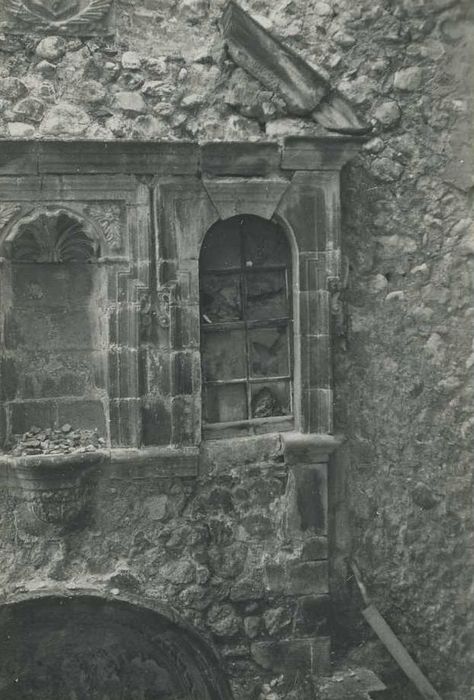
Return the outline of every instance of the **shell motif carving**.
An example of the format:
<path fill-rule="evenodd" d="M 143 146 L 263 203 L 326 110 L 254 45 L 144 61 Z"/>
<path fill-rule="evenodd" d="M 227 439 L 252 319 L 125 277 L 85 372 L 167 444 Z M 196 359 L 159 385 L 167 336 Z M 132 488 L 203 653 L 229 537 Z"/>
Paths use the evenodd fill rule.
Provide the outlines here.
<path fill-rule="evenodd" d="M 73 34 L 77 35 L 102 33 L 107 30 L 108 19 L 114 0 L 3 0 L 5 16 L 10 20 L 6 28 L 12 30 L 16 28 L 29 28 L 35 31 L 52 31 L 56 33 Z"/>
<path fill-rule="evenodd" d="M 122 245 L 121 226 L 121 208 L 117 205 L 92 204 L 85 208 L 85 212 L 88 217 L 96 223 L 101 230 L 106 241 L 112 250 L 116 250 L 120 249 Z"/>
<path fill-rule="evenodd" d="M 20 205 L 13 204 L 9 203 L 2 203 L 0 206 L 0 233 L 5 227 L 14 217 L 18 215 L 21 210 Z"/>
<path fill-rule="evenodd" d="M 12 243 L 12 259 L 16 262 L 52 263 L 89 262 L 97 256 L 97 245 L 84 231 L 82 223 L 65 212 L 58 212 L 43 212 L 19 226 L 17 233 Z"/>

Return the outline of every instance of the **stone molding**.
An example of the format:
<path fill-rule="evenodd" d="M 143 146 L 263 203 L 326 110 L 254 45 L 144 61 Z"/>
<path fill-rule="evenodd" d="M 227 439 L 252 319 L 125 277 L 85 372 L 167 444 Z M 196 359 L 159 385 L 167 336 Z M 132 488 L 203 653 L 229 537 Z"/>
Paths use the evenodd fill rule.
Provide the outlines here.
<path fill-rule="evenodd" d="M 361 121 L 347 99 L 331 86 L 325 71 L 316 68 L 305 61 L 302 57 L 267 30 L 237 4 L 234 0 L 229 0 L 221 21 L 222 29 L 229 53 L 234 62 L 253 76 L 265 87 L 280 96 L 286 103 L 290 113 L 301 116 L 307 115 L 329 131 L 350 134 L 364 134 L 372 129 Z"/>

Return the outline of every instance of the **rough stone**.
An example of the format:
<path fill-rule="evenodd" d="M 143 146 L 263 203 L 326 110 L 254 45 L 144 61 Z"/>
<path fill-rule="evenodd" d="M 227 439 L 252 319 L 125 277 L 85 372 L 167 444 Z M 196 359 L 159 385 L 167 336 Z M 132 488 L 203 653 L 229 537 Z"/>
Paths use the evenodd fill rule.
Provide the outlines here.
<path fill-rule="evenodd" d="M 409 91 L 409 92 L 417 90 L 420 86 L 423 78 L 423 72 L 421 68 L 414 66 L 406 68 L 396 72 L 394 76 L 394 87 L 401 91 Z"/>
<path fill-rule="evenodd" d="M 270 609 L 263 614 L 263 619 L 268 633 L 273 636 L 282 632 L 290 626 L 292 621 L 292 618 L 288 610 L 282 607 L 274 609 Z"/>
<path fill-rule="evenodd" d="M 14 112 L 19 119 L 34 122 L 40 122 L 43 117 L 45 108 L 43 102 L 38 99 L 30 97 L 22 100 L 15 105 Z"/>
<path fill-rule="evenodd" d="M 0 78 L 0 96 L 8 100 L 16 101 L 27 94 L 28 90 L 26 86 L 22 81 L 15 77 L 8 77 L 4 78 Z"/>
<path fill-rule="evenodd" d="M 64 55 L 66 51 L 66 42 L 63 37 L 53 36 L 49 36 L 41 40 L 36 47 L 36 53 L 39 58 L 48 61 L 56 61 Z"/>
<path fill-rule="evenodd" d="M 387 127 L 395 125 L 399 120 L 401 116 L 400 109 L 398 105 L 395 101 L 387 101 L 379 105 L 375 111 L 374 116 L 383 126 Z"/>
<path fill-rule="evenodd" d="M 41 123 L 41 132 L 48 135 L 61 136 L 78 136 L 84 133 L 89 125 L 91 120 L 87 113 L 78 106 L 71 103 L 62 102 L 51 107 L 46 113 L 44 118 Z"/>
<path fill-rule="evenodd" d="M 88 104 L 95 104 L 103 102 L 106 98 L 107 94 L 105 89 L 103 85 L 97 81 L 93 80 L 88 80 L 83 82 L 80 86 L 79 93 L 80 99 L 84 102 Z"/>
<path fill-rule="evenodd" d="M 387 157 L 382 156 L 374 160 L 371 165 L 371 169 L 375 177 L 381 181 L 390 183 L 399 180 L 404 170 L 403 165 Z"/>
<path fill-rule="evenodd" d="M 33 136 L 35 132 L 34 127 L 30 124 L 22 122 L 9 122 L 7 126 L 10 135 L 14 138 L 27 138 Z"/>
<path fill-rule="evenodd" d="M 122 54 L 121 61 L 122 67 L 126 70 L 139 70 L 141 66 L 141 59 L 138 53 L 132 51 L 128 51 Z"/>
<path fill-rule="evenodd" d="M 145 101 L 142 95 L 137 92 L 122 91 L 115 94 L 115 100 L 118 107 L 125 112 L 136 113 L 145 113 L 147 108 Z"/>
<path fill-rule="evenodd" d="M 56 68 L 55 64 L 48 61 L 40 61 L 36 66 L 36 72 L 40 74 L 43 78 L 47 78 L 49 79 L 53 78 L 56 74 Z"/>

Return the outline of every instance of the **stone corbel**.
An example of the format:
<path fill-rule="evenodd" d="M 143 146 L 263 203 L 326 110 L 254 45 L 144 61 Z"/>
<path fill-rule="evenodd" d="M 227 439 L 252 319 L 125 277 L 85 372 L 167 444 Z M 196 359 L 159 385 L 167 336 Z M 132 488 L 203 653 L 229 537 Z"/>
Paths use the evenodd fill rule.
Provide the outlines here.
<path fill-rule="evenodd" d="M 94 494 L 94 478 L 100 465 L 107 457 L 105 450 L 71 454 L 27 456 L 20 457 L 4 456 L 0 457 L 0 469 L 7 478 L 7 487 L 17 504 L 16 513 L 16 524 L 31 534 L 40 535 L 46 532 L 60 534 L 69 527 L 77 528 L 85 525 Z"/>

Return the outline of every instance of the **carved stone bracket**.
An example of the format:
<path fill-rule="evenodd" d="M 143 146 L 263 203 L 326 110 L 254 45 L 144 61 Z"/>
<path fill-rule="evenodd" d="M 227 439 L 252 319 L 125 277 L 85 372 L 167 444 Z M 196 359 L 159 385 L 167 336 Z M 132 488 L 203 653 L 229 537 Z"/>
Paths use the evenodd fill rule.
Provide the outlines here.
<path fill-rule="evenodd" d="M 159 325 L 163 328 L 168 328 L 171 326 L 172 308 L 176 303 L 177 286 L 175 282 L 165 286 L 164 286 L 157 291 L 157 312 Z"/>
<path fill-rule="evenodd" d="M 62 530 L 73 523 L 76 528 L 83 520 L 93 493 L 93 477 L 98 467 L 106 458 L 106 453 L 96 452 L 65 455 L 47 455 L 16 457 L 3 456 L 0 460 L 0 468 L 5 469 L 8 475 L 8 488 L 17 502 L 17 524 L 32 534 L 41 534 L 45 529 Z"/>
<path fill-rule="evenodd" d="M 109 33 L 111 26 L 111 18 L 113 7 L 113 0 L 3 0 L 2 18 L 5 20 L 2 27 L 5 31 L 16 33 L 23 31 L 46 32 L 69 35 L 91 35 Z"/>

